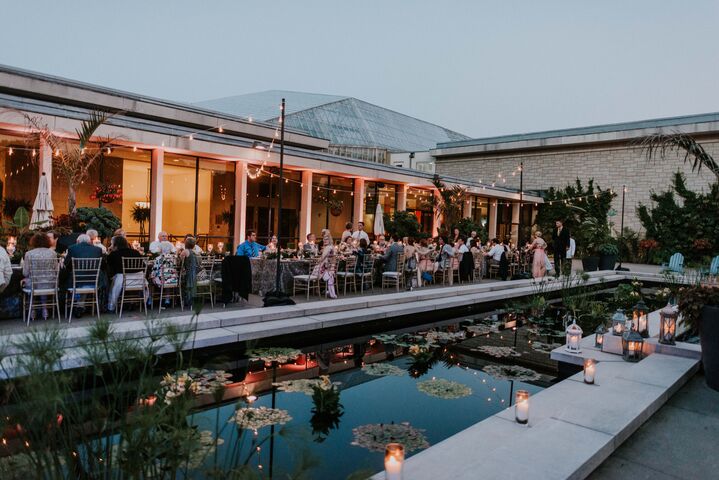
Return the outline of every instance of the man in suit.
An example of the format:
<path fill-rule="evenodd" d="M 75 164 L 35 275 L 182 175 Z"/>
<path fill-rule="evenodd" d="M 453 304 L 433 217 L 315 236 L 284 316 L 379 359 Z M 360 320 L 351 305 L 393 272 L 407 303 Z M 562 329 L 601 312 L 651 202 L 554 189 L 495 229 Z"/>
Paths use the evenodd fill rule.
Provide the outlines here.
<path fill-rule="evenodd" d="M 571 260 L 567 260 L 566 255 L 570 245 L 570 233 L 567 227 L 563 227 L 563 220 L 556 220 L 553 235 L 553 243 L 555 270 L 558 277 L 567 267 L 571 272 Z"/>
<path fill-rule="evenodd" d="M 397 272 L 397 267 L 398 255 L 404 251 L 403 245 L 399 242 L 399 238 L 397 234 L 392 234 L 391 238 L 393 242 L 381 258 L 385 263 L 384 272 Z"/>

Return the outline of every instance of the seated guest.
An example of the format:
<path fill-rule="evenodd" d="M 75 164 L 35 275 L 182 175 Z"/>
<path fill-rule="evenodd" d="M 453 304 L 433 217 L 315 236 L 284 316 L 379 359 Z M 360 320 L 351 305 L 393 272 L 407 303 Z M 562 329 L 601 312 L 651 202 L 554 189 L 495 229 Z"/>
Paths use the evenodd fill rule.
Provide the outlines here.
<path fill-rule="evenodd" d="M 77 239 L 77 243 L 69 248 L 65 257 L 64 264 L 64 273 L 61 274 L 66 277 L 66 284 L 69 289 L 73 286 L 72 276 L 73 258 L 102 258 L 102 251 L 99 247 L 92 245 L 91 237 L 87 234 L 80 234 Z M 90 274 L 84 275 L 77 278 L 77 287 L 90 287 L 95 285 L 96 277 Z M 82 308 L 72 313 L 79 319 L 83 313 Z M 81 297 L 77 294 L 75 299 L 76 303 Z"/>
<path fill-rule="evenodd" d="M 368 234 L 364 231 L 364 224 L 362 221 L 358 221 L 360 222 L 357 222 L 357 230 L 356 230 L 352 233 L 352 237 L 357 240 L 365 239 L 368 244 L 368 246 L 370 242 Z"/>
<path fill-rule="evenodd" d="M 469 249 L 465 243 L 465 236 L 460 236 L 457 243 L 457 254 L 459 273 L 459 277 L 461 281 L 470 281 L 474 267 L 474 261 Z"/>
<path fill-rule="evenodd" d="M 0 245 L 0 292 L 4 291 L 10 283 L 12 274 L 12 269 L 11 260 L 6 250 Z"/>
<path fill-rule="evenodd" d="M 93 229 L 89 229 L 85 232 L 90 238 L 92 246 L 93 245 L 101 250 L 103 254 L 107 254 L 107 248 L 102 243 L 99 237 L 98 231 Z"/>
<path fill-rule="evenodd" d="M 276 235 L 272 235 L 269 242 L 266 247 L 266 252 L 269 253 L 276 253 L 278 250 L 278 239 Z"/>
<path fill-rule="evenodd" d="M 354 240 L 351 236 L 347 236 L 338 246 L 339 253 L 343 255 L 349 255 L 353 254 L 353 253 L 356 248 L 354 244 Z"/>
<path fill-rule="evenodd" d="M 435 266 L 436 269 L 440 269 L 451 268 L 453 260 L 455 256 L 455 251 L 453 247 L 449 244 L 446 236 L 439 236 L 438 239 L 438 245 L 439 253 L 438 260 Z"/>
<path fill-rule="evenodd" d="M 368 253 L 368 243 L 364 238 L 359 241 L 359 246 L 354 250 L 353 254 L 357 256 L 357 260 L 355 268 L 355 274 L 362 274 L 364 271 L 363 266 L 364 268 L 365 255 L 369 254 Z"/>
<path fill-rule="evenodd" d="M 57 260 L 57 255 L 55 251 L 51 249 L 52 244 L 48 234 L 41 232 L 37 232 L 31 238 L 29 244 L 29 250 L 25 253 L 23 267 L 23 272 L 24 278 L 23 283 L 25 288 L 29 288 L 34 285 L 35 289 L 48 288 L 55 288 L 56 278 L 55 274 L 49 275 L 43 272 L 33 272 L 31 268 L 31 262 L 34 260 Z M 47 319 L 48 315 L 47 309 L 43 307 L 42 312 L 43 319 Z M 45 302 L 45 298 L 41 298 L 41 302 Z M 31 316 L 36 312 L 30 312 Z"/>
<path fill-rule="evenodd" d="M 256 242 L 257 237 L 256 233 L 252 230 L 248 230 L 246 236 L 246 241 L 237 246 L 236 255 L 241 256 L 246 256 L 252 258 L 258 257 L 262 251 L 263 251 L 267 248 L 261 245 Z"/>
<path fill-rule="evenodd" d="M 466 243 L 468 247 L 470 250 L 478 244 L 478 242 L 481 242 L 477 234 L 477 231 L 473 230 L 472 232 L 471 230 L 470 238 L 468 238 Z"/>
<path fill-rule="evenodd" d="M 431 257 L 433 249 L 429 247 L 428 239 L 421 239 L 418 245 L 415 246 L 417 255 L 419 260 L 418 265 L 418 270 L 420 275 L 425 272 L 432 274 L 436 270 L 435 265 Z"/>
<path fill-rule="evenodd" d="M 309 233 L 306 237 L 307 242 L 303 246 L 303 252 L 308 255 L 314 256 L 318 256 L 318 249 L 316 243 L 316 237 L 314 233 Z"/>
<path fill-rule="evenodd" d="M 108 275 L 111 279 L 111 286 L 109 294 L 107 309 L 111 312 L 115 311 L 118 298 L 122 292 L 123 284 L 123 264 L 122 259 L 130 257 L 139 258 L 144 256 L 138 251 L 131 248 L 127 240 L 124 236 L 119 235 L 112 238 L 110 250 L 107 260 Z M 128 273 L 128 280 L 131 274 L 133 280 L 144 280 L 144 268 L 142 271 L 132 272 Z"/>
<path fill-rule="evenodd" d="M 353 234 L 352 229 L 352 223 L 348 221 L 345 225 L 345 229 L 342 233 L 340 243 L 344 243 L 347 237 L 352 237 Z"/>
<path fill-rule="evenodd" d="M 385 254 L 381 258 L 385 265 L 384 271 L 389 272 L 396 272 L 397 268 L 398 254 L 402 253 L 404 252 L 404 248 L 401 243 L 397 241 L 398 238 L 396 234 L 392 234 L 391 239 L 395 241 L 388 247 Z"/>
<path fill-rule="evenodd" d="M 383 252 L 384 252 L 388 245 L 384 235 L 383 234 L 379 234 L 378 236 L 377 234 L 377 245 L 379 249 Z"/>
<path fill-rule="evenodd" d="M 126 233 L 124 229 L 120 228 L 119 228 L 115 230 L 113 234 L 113 238 L 119 236 L 126 238 Z M 108 248 L 108 253 L 112 251 L 114 247 L 113 248 L 113 243 L 111 238 L 110 246 Z"/>
<path fill-rule="evenodd" d="M 170 249 L 171 254 L 176 252 L 176 248 L 169 242 L 169 238 L 167 232 L 163 231 L 158 233 L 157 240 L 150 243 L 149 248 L 150 253 L 155 254 L 166 253 L 168 244 Z"/>
<path fill-rule="evenodd" d="M 315 267 L 316 271 L 312 273 L 318 276 L 324 281 L 327 282 L 326 296 L 333 299 L 338 298 L 335 291 L 336 275 L 336 253 L 332 238 L 328 229 L 323 229 L 323 239 L 322 252 L 319 264 Z"/>

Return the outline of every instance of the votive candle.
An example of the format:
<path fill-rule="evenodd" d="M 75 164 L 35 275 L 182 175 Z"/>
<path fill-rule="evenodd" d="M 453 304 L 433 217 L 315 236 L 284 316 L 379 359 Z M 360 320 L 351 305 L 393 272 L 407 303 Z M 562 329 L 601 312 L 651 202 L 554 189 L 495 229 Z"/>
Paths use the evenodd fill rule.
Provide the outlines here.
<path fill-rule="evenodd" d="M 386 480 L 402 480 L 402 471 L 405 454 L 403 445 L 398 443 L 390 443 L 386 445 L 385 452 L 385 476 Z"/>
<path fill-rule="evenodd" d="M 584 382 L 588 384 L 594 384 L 595 380 L 596 362 L 594 359 L 588 358 L 584 358 Z"/>
<path fill-rule="evenodd" d="M 517 423 L 524 424 L 528 424 L 529 410 L 529 392 L 526 390 L 518 390 L 515 394 L 515 418 Z"/>

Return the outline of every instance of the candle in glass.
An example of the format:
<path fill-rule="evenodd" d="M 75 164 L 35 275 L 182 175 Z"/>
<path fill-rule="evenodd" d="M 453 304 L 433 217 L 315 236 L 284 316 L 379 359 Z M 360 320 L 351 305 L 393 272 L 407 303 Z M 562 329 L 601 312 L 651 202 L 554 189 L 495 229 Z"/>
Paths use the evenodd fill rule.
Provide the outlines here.
<path fill-rule="evenodd" d="M 517 423 L 524 424 L 528 424 L 529 402 L 529 392 L 526 390 L 518 390 L 515 395 L 515 418 Z"/>
<path fill-rule="evenodd" d="M 596 361 L 590 358 L 586 358 L 584 361 L 584 382 L 588 384 L 594 384 L 595 378 L 596 365 Z"/>
<path fill-rule="evenodd" d="M 386 445 L 385 454 L 385 476 L 386 480 L 402 480 L 402 470 L 405 454 L 403 445 L 398 443 L 391 443 Z"/>

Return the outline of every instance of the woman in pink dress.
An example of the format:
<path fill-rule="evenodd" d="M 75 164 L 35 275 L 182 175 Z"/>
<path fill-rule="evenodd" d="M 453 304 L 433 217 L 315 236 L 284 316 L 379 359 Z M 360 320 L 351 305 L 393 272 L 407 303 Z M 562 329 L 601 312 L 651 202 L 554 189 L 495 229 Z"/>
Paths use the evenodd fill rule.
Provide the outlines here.
<path fill-rule="evenodd" d="M 535 238 L 530 246 L 530 250 L 534 251 L 533 256 L 532 274 L 534 279 L 543 278 L 546 274 L 546 253 L 545 251 L 547 246 L 546 242 L 542 238 L 542 233 L 538 231 L 534 233 Z"/>

